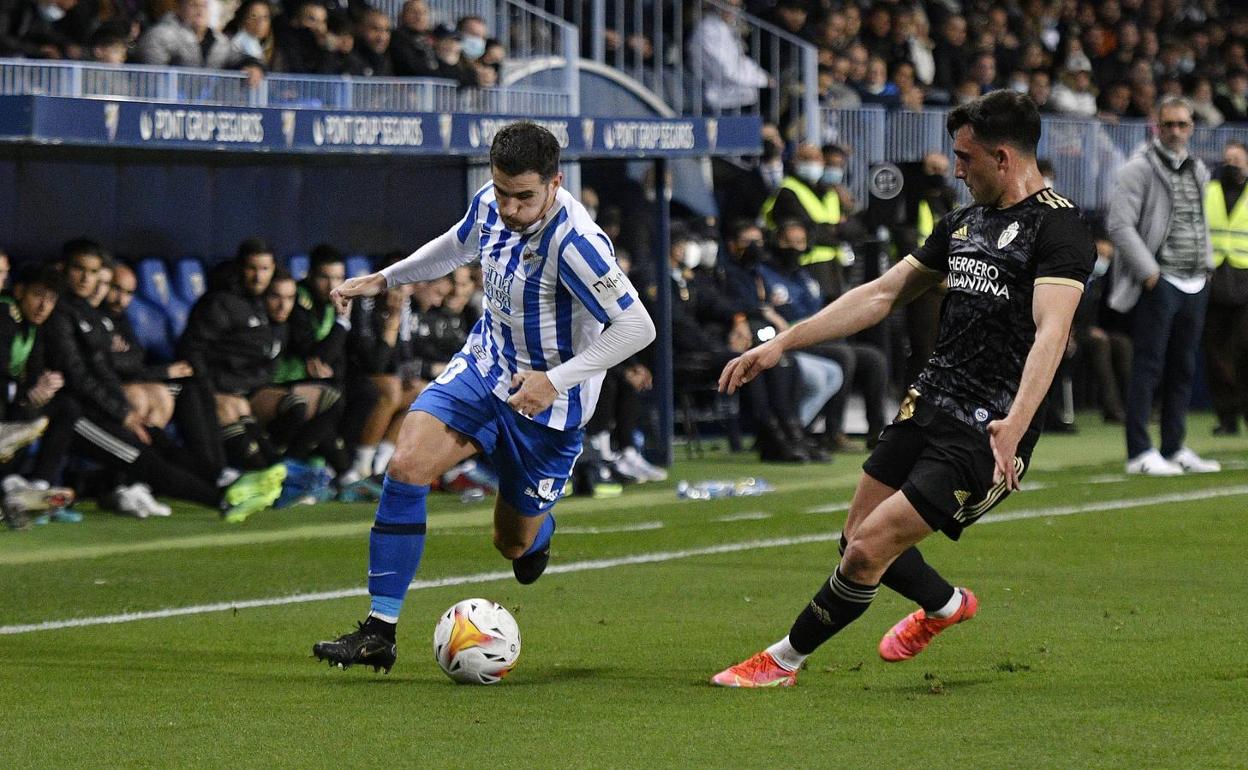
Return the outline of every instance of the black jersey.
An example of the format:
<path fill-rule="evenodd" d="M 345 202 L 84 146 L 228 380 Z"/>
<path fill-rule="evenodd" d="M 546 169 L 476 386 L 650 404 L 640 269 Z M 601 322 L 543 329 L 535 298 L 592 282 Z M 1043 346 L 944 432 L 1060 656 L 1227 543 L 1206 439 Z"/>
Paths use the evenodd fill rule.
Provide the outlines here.
<path fill-rule="evenodd" d="M 1004 417 L 1011 408 L 1035 334 L 1032 301 L 1034 286 L 1050 282 L 1083 289 L 1096 257 L 1093 239 L 1074 205 L 1047 187 L 1007 209 L 975 204 L 955 210 L 942 218 L 925 244 L 907 258 L 913 265 L 947 274 L 948 292 L 943 302 L 938 339 L 934 353 L 914 384 L 920 396 L 941 410 L 984 431 L 989 421 Z"/>

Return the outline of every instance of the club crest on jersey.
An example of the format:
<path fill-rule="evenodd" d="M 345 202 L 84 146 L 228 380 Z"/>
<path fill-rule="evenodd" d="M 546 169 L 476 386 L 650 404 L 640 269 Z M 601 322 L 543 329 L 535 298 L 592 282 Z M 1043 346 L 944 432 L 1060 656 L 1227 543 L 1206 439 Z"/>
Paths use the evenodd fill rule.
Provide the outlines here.
<path fill-rule="evenodd" d="M 1013 241 L 1019 233 L 1020 227 L 1018 222 L 1014 221 L 1002 232 L 998 239 L 997 244 L 999 249 L 1003 248 Z"/>

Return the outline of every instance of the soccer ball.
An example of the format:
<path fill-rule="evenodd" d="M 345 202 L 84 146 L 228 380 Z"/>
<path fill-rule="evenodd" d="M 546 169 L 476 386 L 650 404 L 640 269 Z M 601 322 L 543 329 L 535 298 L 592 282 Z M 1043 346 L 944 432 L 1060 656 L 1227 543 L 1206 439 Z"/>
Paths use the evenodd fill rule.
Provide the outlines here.
<path fill-rule="evenodd" d="M 517 623 L 507 609 L 495 602 L 485 599 L 474 598 L 459 601 L 442 614 L 435 628 L 433 639 L 433 649 L 437 662 L 448 677 L 460 684 L 492 684 L 498 682 L 509 673 L 516 663 L 521 649 L 521 637 Z"/>

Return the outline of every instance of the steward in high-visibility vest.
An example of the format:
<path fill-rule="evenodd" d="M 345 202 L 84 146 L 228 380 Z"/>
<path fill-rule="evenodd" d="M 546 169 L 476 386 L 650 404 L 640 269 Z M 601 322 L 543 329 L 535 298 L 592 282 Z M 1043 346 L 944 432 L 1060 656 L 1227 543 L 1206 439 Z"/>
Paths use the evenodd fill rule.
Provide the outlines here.
<path fill-rule="evenodd" d="M 1244 195 L 1242 186 L 1237 200 L 1228 208 L 1223 185 L 1220 180 L 1214 180 L 1207 185 L 1205 195 L 1205 211 L 1211 235 L 1213 258 L 1215 268 L 1227 262 L 1235 269 L 1248 269 L 1248 195 Z"/>
<path fill-rule="evenodd" d="M 814 188 L 804 180 L 792 175 L 786 175 L 779 189 L 765 201 L 761 210 L 761 215 L 768 229 L 774 229 L 779 221 L 792 218 L 807 221 L 814 245 L 800 260 L 800 266 L 843 260 L 843 251 L 836 243 L 834 226 L 842 222 L 842 216 L 839 193 L 836 187 L 816 184 Z"/>

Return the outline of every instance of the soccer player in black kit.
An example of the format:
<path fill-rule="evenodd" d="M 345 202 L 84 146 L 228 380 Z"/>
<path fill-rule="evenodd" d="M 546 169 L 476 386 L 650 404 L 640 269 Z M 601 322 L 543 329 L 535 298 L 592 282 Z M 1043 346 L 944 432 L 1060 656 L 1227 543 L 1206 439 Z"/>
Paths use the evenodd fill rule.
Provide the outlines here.
<path fill-rule="evenodd" d="M 979 602 L 970 590 L 953 587 L 925 562 L 915 545 L 937 530 L 956 541 L 961 532 L 1018 487 L 1044 422 L 1040 407 L 1064 351 L 1071 321 L 1096 256 L 1093 239 L 1072 203 L 1045 186 L 1034 156 L 1042 127 L 1036 107 L 1025 95 L 998 89 L 951 111 L 946 125 L 953 138 L 957 177 L 965 182 L 975 202 L 945 215 L 925 244 L 879 278 L 850 291 L 813 316 L 726 365 L 719 387 L 730 393 L 776 363 L 784 352 L 847 336 L 881 322 L 890 312 L 947 279 L 936 349 L 866 463 L 843 529 L 840 563 L 779 642 L 712 677 L 712 684 L 731 687 L 791 686 L 805 657 L 867 610 L 881 583 L 920 605 L 881 639 L 879 653 L 885 661 L 907 660 L 922 651 L 939 631 L 975 616 Z"/>

